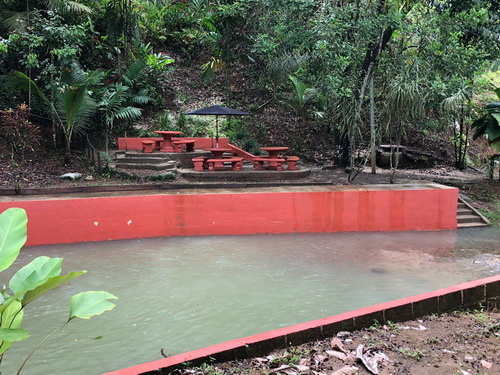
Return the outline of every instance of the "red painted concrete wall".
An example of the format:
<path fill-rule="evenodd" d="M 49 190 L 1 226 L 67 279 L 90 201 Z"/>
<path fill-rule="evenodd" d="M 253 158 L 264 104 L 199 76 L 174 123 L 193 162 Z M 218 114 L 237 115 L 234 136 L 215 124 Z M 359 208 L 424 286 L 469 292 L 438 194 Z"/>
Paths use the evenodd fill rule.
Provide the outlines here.
<path fill-rule="evenodd" d="M 481 304 L 491 309 L 500 307 L 500 276 L 491 277 L 466 283 L 435 291 L 372 306 L 345 313 L 332 316 L 230 341 L 162 359 L 107 373 L 102 375 L 142 375 L 170 373 L 184 363 L 189 362 L 193 365 L 215 360 L 222 361 L 266 355 L 274 350 L 285 348 L 291 345 L 298 345 L 311 341 L 319 340 L 333 336 L 338 332 L 356 330 L 371 326 L 375 320 L 382 324 L 389 321 L 396 322 L 403 322 L 436 313 L 442 313 L 459 309 L 476 308 Z"/>
<path fill-rule="evenodd" d="M 118 150 L 142 150 L 142 141 L 146 140 L 159 139 L 163 138 L 126 138 L 118 137 Z M 204 138 L 190 137 L 188 138 L 196 140 L 195 149 L 202 149 L 207 148 L 216 147 L 216 143 L 215 138 Z M 219 148 L 228 147 L 228 138 L 224 138 L 220 137 L 219 140 Z M 174 137 L 173 140 L 179 139 L 183 137 Z"/>
<path fill-rule="evenodd" d="M 456 217 L 458 190 L 452 188 L 398 189 L 395 185 L 392 190 L 365 190 L 361 187 L 337 190 L 313 191 L 273 191 L 245 193 L 244 189 L 209 191 L 197 194 L 181 192 L 153 195 L 45 200 L 20 200 L 0 203 L 0 212 L 10 207 L 20 207 L 26 209 L 28 216 L 28 245 L 66 243 L 166 236 L 219 235 L 232 234 L 332 232 L 347 231 L 386 231 L 455 229 L 457 224 Z"/>

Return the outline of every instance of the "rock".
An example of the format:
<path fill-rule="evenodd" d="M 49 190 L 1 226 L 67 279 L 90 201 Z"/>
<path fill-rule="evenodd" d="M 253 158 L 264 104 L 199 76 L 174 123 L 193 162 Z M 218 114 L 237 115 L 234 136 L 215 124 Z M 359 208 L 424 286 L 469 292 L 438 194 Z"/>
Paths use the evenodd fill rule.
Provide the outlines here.
<path fill-rule="evenodd" d="M 94 179 L 92 175 L 88 175 L 90 176 L 87 176 L 83 179 L 86 181 L 93 181 Z"/>
<path fill-rule="evenodd" d="M 60 176 L 61 179 L 67 179 L 76 180 L 80 178 L 81 178 L 82 175 L 79 173 L 67 173 Z"/>

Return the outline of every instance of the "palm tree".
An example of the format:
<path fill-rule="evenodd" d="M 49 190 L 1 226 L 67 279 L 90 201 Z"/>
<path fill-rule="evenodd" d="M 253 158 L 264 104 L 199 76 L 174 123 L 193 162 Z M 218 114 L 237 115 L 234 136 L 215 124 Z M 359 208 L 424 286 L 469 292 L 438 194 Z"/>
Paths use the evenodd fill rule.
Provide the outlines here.
<path fill-rule="evenodd" d="M 139 80 L 143 71 L 147 65 L 141 60 L 136 60 L 119 76 L 123 82 L 118 82 L 108 87 L 98 104 L 99 111 L 103 113 L 105 124 L 106 122 L 105 142 L 107 151 L 109 136 L 116 120 L 122 120 L 131 121 L 139 118 L 142 114 L 142 109 L 135 106 L 149 103 L 152 99 L 146 94 L 144 89 L 134 93 L 134 87 Z"/>
<path fill-rule="evenodd" d="M 399 147 L 409 125 L 420 118 L 425 109 L 427 98 L 424 82 L 419 76 L 418 69 L 414 67 L 415 69 L 401 73 L 394 77 L 387 85 L 382 115 L 386 121 L 386 130 L 391 140 L 391 145 L 394 140 L 396 147 L 396 155 L 393 154 L 394 148 L 391 147 L 391 166 L 392 172 L 390 178 L 390 183 L 394 183 L 394 176 L 399 164 Z"/>
<path fill-rule="evenodd" d="M 126 86 L 121 83 L 116 83 L 114 87 L 109 89 L 104 95 L 98 104 L 99 111 L 103 112 L 106 125 L 105 140 L 106 152 L 109 145 L 109 135 L 113 128 L 115 120 L 125 120 L 130 121 L 139 118 L 142 114 L 142 109 L 133 106 L 127 105 L 131 95 L 130 91 L 130 87 Z"/>
<path fill-rule="evenodd" d="M 294 110 L 296 114 L 299 118 L 304 119 L 307 112 L 307 108 L 311 103 L 317 93 L 317 90 L 309 87 L 304 83 L 297 78 L 289 74 L 289 78 L 293 84 L 295 93 L 295 96 L 290 99 L 286 103 L 290 108 Z"/>
<path fill-rule="evenodd" d="M 441 106 L 442 111 L 451 119 L 451 125 L 453 132 L 453 143 L 455 154 L 455 163 L 457 168 L 461 170 L 466 169 L 466 157 L 469 145 L 469 132 L 470 128 L 467 119 L 470 114 L 470 105 L 472 96 L 468 87 L 458 89 L 454 94 L 453 94 L 442 101 Z"/>
<path fill-rule="evenodd" d="M 89 95 L 89 87 L 98 82 L 102 75 L 101 71 L 95 71 L 88 74 L 82 71 L 75 69 L 63 76 L 63 81 L 64 85 L 56 92 L 52 101 L 47 97 L 36 83 L 24 74 L 18 71 L 14 71 L 10 85 L 12 89 L 30 90 L 40 97 L 47 106 L 49 111 L 55 119 L 57 124 L 63 133 L 65 138 L 65 162 L 68 163 L 71 157 L 71 142 L 76 134 L 83 134 L 88 127 L 90 118 L 92 117 L 96 110 L 97 105 L 94 99 Z"/>

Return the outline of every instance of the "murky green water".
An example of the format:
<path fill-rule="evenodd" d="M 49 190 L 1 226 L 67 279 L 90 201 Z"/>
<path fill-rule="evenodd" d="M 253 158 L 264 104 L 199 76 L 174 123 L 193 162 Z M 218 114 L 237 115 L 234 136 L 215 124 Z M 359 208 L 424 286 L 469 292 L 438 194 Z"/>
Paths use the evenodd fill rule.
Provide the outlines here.
<path fill-rule="evenodd" d="M 5 374 L 14 374 L 25 355 L 49 332 L 67 320 L 69 297 L 84 290 L 105 290 L 119 296 L 115 310 L 87 321 L 74 321 L 48 341 L 31 359 L 23 373 L 62 375 L 72 374 L 93 375 L 161 358 L 160 349 L 164 347 L 166 353 L 175 354 L 285 326 L 320 318 L 395 299 L 409 296 L 500 273 L 500 228 L 483 228 L 454 231 L 434 232 L 356 233 L 231 236 L 150 239 L 33 247 L 25 249 L 15 265 L 16 269 L 40 255 L 64 257 L 63 271 L 87 269 L 89 273 L 32 304 L 26 311 L 25 328 L 32 332 L 32 338 L 14 345 L 6 354 L 0 369 Z M 0 282 L 7 284 L 9 275 L 5 271 Z"/>

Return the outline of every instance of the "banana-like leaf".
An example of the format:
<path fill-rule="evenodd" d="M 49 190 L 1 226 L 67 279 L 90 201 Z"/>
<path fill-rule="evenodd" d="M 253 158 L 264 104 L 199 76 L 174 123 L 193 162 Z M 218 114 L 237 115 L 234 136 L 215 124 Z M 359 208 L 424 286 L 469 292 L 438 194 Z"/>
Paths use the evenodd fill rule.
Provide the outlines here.
<path fill-rule="evenodd" d="M 69 320 L 76 318 L 87 319 L 113 309 L 116 305 L 108 301 L 110 299 L 118 299 L 114 295 L 104 291 L 89 291 L 87 292 L 83 292 L 73 296 L 70 302 L 70 316 Z"/>
<path fill-rule="evenodd" d="M 42 256 L 35 259 L 27 265 L 20 269 L 11 279 L 9 283 L 9 287 L 14 293 L 33 290 L 46 282 L 50 277 L 58 276 L 61 272 L 61 266 L 63 259 L 61 258 L 51 258 L 44 256 Z"/>
<path fill-rule="evenodd" d="M 500 113 L 491 113 L 491 117 L 492 116 L 494 120 L 490 121 L 486 130 L 486 134 L 488 135 L 488 140 L 491 142 L 499 138 L 500 138 Z"/>
<path fill-rule="evenodd" d="M 66 275 L 62 276 L 57 276 L 49 278 L 47 281 L 36 288 L 26 293 L 22 301 L 23 307 L 36 298 L 45 293 L 53 289 L 58 287 L 67 282 L 81 275 L 86 273 L 88 271 L 81 271 L 79 272 L 71 272 Z"/>
<path fill-rule="evenodd" d="M 23 329 L 16 329 L 0 328 L 0 340 L 3 341 L 15 342 L 16 341 L 21 341 L 28 338 L 31 334 L 29 332 Z"/>
<path fill-rule="evenodd" d="M 493 141 L 489 143 L 491 147 L 492 147 L 495 152 L 500 152 L 500 138 L 498 138 Z"/>
<path fill-rule="evenodd" d="M 6 308 L 10 306 L 14 301 L 19 300 L 17 299 L 25 293 L 23 292 L 18 292 L 9 297 L 2 302 L 2 304 L 0 304 L 0 316 Z M 1 375 L 1 372 L 0 374 Z"/>
<path fill-rule="evenodd" d="M 27 232 L 26 228 L 27 224 L 27 216 L 24 209 L 16 208 L 10 208 L 0 214 L 0 271 L 2 271 L 9 267 L 16 259 L 22 247 L 25 243 L 27 238 Z"/>
<path fill-rule="evenodd" d="M 23 310 L 20 302 L 16 300 L 7 307 L 3 312 L 1 316 L 1 321 L 0 328 L 9 329 L 19 329 L 21 325 L 24 315 L 24 310 Z M 1 354 L 8 350 L 14 341 L 4 340 L 6 341 L 0 341 L 0 354 Z"/>
<path fill-rule="evenodd" d="M 492 102 L 494 103 L 490 103 L 486 104 L 485 109 L 488 111 L 500 111 L 500 102 Z"/>
<path fill-rule="evenodd" d="M 488 119 L 482 118 L 475 121 L 474 122 L 471 126 L 471 128 L 475 129 L 474 135 L 473 136 L 473 140 L 475 140 L 480 137 L 484 135 L 487 127 L 488 125 Z"/>

